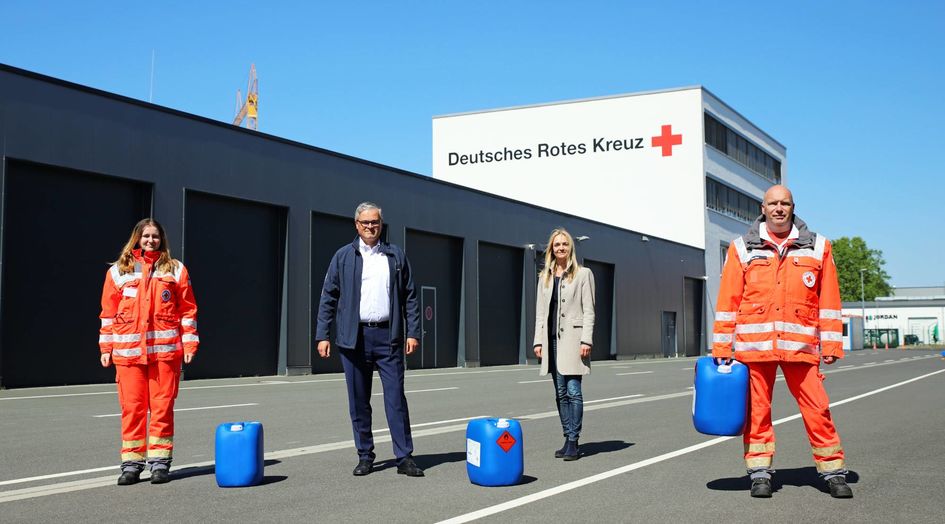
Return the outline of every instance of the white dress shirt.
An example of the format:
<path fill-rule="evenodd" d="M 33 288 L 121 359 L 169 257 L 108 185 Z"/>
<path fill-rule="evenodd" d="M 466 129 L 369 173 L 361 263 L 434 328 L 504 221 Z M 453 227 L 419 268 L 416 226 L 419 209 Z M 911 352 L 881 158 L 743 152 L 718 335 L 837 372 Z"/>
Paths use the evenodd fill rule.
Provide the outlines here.
<path fill-rule="evenodd" d="M 390 320 L 390 271 L 387 256 L 379 251 L 379 243 L 372 247 L 365 244 L 363 240 L 359 239 L 359 249 L 363 261 L 360 304 L 360 322 L 381 322 Z"/>

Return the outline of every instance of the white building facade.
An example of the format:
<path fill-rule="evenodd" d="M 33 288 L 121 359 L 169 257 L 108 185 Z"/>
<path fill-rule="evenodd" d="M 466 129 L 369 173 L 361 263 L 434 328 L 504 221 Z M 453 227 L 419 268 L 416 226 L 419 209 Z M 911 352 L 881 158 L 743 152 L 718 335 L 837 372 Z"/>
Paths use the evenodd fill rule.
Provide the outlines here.
<path fill-rule="evenodd" d="M 864 319 L 863 328 L 865 335 L 864 345 L 871 348 L 874 343 L 879 347 L 921 344 L 941 344 L 945 338 L 945 287 L 895 288 L 893 295 L 888 297 L 877 297 L 876 301 L 860 302 L 844 302 L 843 313 L 845 317 L 860 317 Z"/>
<path fill-rule="evenodd" d="M 608 224 L 639 233 L 643 242 L 652 236 L 703 250 L 705 274 L 690 276 L 704 281 L 702 347 L 708 347 L 723 260 L 729 242 L 743 233 L 759 214 L 763 193 L 773 184 L 785 182 L 787 148 L 703 87 L 691 87 L 441 116 L 433 118 L 433 177 L 472 188 Z M 626 249 L 645 249 L 640 245 L 628 245 Z"/>

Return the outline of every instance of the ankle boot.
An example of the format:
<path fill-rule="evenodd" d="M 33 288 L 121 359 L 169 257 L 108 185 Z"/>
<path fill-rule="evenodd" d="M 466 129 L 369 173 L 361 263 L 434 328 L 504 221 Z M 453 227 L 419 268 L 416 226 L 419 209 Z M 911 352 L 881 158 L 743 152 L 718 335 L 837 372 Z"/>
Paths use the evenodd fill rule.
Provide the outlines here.
<path fill-rule="evenodd" d="M 557 458 L 562 458 L 567 448 L 568 441 L 566 437 L 564 443 L 562 447 L 554 452 L 554 457 Z"/>
<path fill-rule="evenodd" d="M 569 440 L 566 442 L 565 449 L 563 455 L 563 460 L 568 461 L 572 461 L 576 460 L 580 457 L 580 453 L 578 444 L 578 440 Z"/>

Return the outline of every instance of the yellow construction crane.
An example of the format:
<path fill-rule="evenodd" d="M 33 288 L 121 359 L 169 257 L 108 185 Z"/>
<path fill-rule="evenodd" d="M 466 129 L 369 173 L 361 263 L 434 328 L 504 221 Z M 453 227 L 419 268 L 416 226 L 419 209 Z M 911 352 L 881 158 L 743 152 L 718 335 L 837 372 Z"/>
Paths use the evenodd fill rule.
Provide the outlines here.
<path fill-rule="evenodd" d="M 252 63 L 250 71 L 246 98 L 244 99 L 240 90 L 237 91 L 236 108 L 236 115 L 233 122 L 234 125 L 242 127 L 245 120 L 245 127 L 255 130 L 258 130 L 258 81 L 255 67 Z"/>

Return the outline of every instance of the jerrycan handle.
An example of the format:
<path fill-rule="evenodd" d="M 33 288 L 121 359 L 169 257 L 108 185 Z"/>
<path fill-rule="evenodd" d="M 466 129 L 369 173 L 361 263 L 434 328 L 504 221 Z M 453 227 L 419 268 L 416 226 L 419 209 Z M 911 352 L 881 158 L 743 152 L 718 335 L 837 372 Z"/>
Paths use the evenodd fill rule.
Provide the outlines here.
<path fill-rule="evenodd" d="M 497 420 L 496 427 L 499 428 L 506 428 L 510 427 L 510 424 L 508 419 L 504 418 L 500 418 Z"/>

